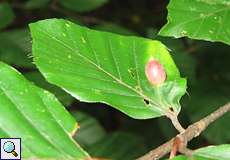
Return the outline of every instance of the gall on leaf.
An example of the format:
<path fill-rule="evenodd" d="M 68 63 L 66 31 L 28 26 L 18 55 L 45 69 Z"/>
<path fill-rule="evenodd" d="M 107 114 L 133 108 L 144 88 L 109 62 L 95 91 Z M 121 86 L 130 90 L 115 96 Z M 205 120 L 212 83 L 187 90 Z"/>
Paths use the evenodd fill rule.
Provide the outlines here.
<path fill-rule="evenodd" d="M 146 65 L 145 69 L 145 73 L 147 78 L 152 85 L 158 85 L 162 84 L 165 80 L 166 78 L 166 74 L 162 65 L 156 60 L 150 60 Z"/>

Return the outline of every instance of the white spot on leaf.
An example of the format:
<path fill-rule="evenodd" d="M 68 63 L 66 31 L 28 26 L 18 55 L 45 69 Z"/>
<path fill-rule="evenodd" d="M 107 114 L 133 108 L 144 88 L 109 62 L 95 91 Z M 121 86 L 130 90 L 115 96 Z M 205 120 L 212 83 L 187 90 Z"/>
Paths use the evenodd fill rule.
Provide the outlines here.
<path fill-rule="evenodd" d="M 64 25 L 69 28 L 71 26 L 67 23 Z"/>
<path fill-rule="evenodd" d="M 84 37 L 81 37 L 82 42 L 85 43 L 86 43 L 86 39 L 85 41 Z"/>
<path fill-rule="evenodd" d="M 205 18 L 205 14 L 201 13 L 200 14 L 200 18 Z"/>
<path fill-rule="evenodd" d="M 209 33 L 213 34 L 214 32 L 211 30 L 209 30 Z"/>
<path fill-rule="evenodd" d="M 183 30 L 181 33 L 182 37 L 183 36 L 187 35 L 187 31 Z"/>

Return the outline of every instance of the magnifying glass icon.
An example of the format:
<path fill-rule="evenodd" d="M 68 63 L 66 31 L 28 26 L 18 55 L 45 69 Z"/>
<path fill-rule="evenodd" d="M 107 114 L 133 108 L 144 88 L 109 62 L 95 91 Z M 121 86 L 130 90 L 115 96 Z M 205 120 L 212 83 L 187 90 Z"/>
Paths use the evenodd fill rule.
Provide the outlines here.
<path fill-rule="evenodd" d="M 8 153 L 10 153 L 16 157 L 18 156 L 18 154 L 15 150 L 15 146 L 13 142 L 9 141 L 6 141 L 3 145 L 3 150 Z"/>

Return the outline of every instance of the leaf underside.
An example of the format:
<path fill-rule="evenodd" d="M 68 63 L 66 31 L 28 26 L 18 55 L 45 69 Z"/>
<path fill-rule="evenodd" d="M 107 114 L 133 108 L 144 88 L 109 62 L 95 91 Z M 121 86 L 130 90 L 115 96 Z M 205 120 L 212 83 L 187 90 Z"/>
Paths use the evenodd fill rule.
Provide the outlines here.
<path fill-rule="evenodd" d="M 179 99 L 184 95 L 186 88 L 186 80 L 180 77 L 180 73 L 164 45 L 158 41 L 151 40 L 132 36 L 123 36 L 106 32 L 97 31 L 82 27 L 68 21 L 60 19 L 49 19 L 30 24 L 30 29 L 32 34 L 33 44 L 32 42 L 34 61 L 40 71 L 48 81 L 62 88 L 81 101 L 88 102 L 100 102 L 108 104 L 128 115 L 134 118 L 143 119 L 157 117 L 164 115 L 168 112 L 169 108 L 173 109 L 175 113 L 179 113 L 180 109 Z M 152 86 L 145 77 L 145 65 L 151 59 L 157 59 L 163 66 L 167 75 L 167 80 L 161 86 Z"/>
<path fill-rule="evenodd" d="M 77 124 L 73 118 L 58 101 L 52 94 L 47 91 L 37 87 L 27 80 L 18 72 L 13 68 L 1 62 L 0 63 L 0 137 L 17 137 L 22 139 L 22 158 L 50 158 L 71 159 L 75 158 L 80 160 L 88 156 L 72 138 L 71 133 L 76 130 Z"/>

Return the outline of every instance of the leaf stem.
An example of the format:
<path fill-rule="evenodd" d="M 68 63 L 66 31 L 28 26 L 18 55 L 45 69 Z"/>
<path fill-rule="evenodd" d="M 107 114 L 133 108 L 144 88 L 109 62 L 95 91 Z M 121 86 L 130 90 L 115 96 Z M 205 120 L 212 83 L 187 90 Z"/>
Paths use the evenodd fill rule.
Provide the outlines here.
<path fill-rule="evenodd" d="M 174 126 L 179 132 L 179 133 L 183 133 L 185 130 L 182 126 L 178 120 L 177 116 L 178 115 L 174 113 L 176 112 L 170 111 L 166 114 L 166 115 L 171 121 Z"/>
<path fill-rule="evenodd" d="M 194 138 L 200 135 L 201 132 L 205 130 L 208 126 L 210 124 L 222 116 L 226 113 L 230 111 L 230 102 L 229 102 L 215 111 L 209 115 L 198 121 L 189 126 L 185 131 L 179 134 L 178 135 L 167 142 L 158 147 L 157 148 L 150 151 L 146 154 L 136 160 L 157 160 L 170 152 L 173 146 L 176 137 L 181 137 L 179 138 L 183 139 L 185 144 Z"/>

